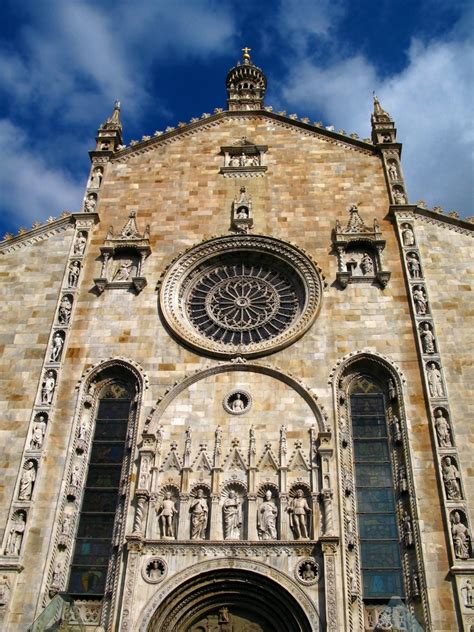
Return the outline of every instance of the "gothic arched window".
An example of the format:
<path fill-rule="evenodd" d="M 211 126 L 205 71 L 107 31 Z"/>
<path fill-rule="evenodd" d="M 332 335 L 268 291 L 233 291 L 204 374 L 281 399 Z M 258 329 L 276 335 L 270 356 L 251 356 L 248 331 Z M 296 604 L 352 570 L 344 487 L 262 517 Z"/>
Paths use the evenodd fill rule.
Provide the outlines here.
<path fill-rule="evenodd" d="M 95 406 L 95 420 L 92 431 L 92 440 L 89 451 L 90 457 L 83 485 L 83 493 L 67 592 L 75 596 L 92 596 L 98 598 L 104 597 L 109 566 L 113 557 L 114 540 L 120 527 L 118 515 L 123 509 L 121 501 L 121 486 L 123 478 L 127 475 L 129 466 L 128 449 L 129 425 L 134 413 L 135 391 L 134 384 L 129 380 L 107 379 L 106 385 L 99 386 L 99 391 Z"/>
<path fill-rule="evenodd" d="M 399 533 L 397 521 L 395 479 L 393 468 L 392 445 L 396 437 L 390 437 L 387 414 L 386 393 L 376 381 L 361 375 L 351 386 L 349 404 L 352 427 L 356 509 L 360 549 L 360 565 L 362 577 L 362 590 L 364 600 L 389 600 L 392 596 L 404 597 L 405 591 L 403 577 Z"/>

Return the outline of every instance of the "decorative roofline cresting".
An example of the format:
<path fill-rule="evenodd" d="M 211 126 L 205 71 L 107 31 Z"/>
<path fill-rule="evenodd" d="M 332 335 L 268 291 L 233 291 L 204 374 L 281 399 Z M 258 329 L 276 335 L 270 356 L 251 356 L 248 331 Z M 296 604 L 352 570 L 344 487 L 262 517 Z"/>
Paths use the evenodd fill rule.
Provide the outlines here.
<path fill-rule="evenodd" d="M 148 224 L 143 234 L 138 231 L 136 220 L 136 211 L 131 211 L 127 221 L 119 233 L 115 235 L 112 225 L 110 226 L 103 246 L 101 248 L 102 264 L 100 277 L 94 279 L 96 290 L 100 294 L 106 289 L 113 289 L 134 288 L 137 294 L 146 286 L 147 282 L 143 274 L 143 265 L 145 260 L 151 252 L 149 236 L 150 230 Z"/>
<path fill-rule="evenodd" d="M 383 289 L 390 279 L 390 272 L 383 269 L 383 261 L 382 252 L 386 243 L 382 236 L 378 220 L 374 219 L 372 228 L 368 227 L 361 218 L 357 205 L 352 205 L 348 210 L 350 215 L 346 228 L 342 228 L 339 220 L 337 220 L 333 234 L 333 243 L 337 254 L 338 264 L 337 280 L 342 288 L 346 288 L 349 283 L 363 283 L 377 281 Z"/>

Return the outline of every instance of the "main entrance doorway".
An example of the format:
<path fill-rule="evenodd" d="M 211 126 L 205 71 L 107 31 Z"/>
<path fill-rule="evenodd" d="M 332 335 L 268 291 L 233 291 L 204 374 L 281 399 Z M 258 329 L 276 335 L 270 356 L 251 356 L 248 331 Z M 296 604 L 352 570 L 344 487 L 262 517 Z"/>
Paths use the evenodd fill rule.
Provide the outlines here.
<path fill-rule="evenodd" d="M 252 572 L 235 569 L 220 569 L 206 573 L 202 573 L 182 584 L 161 603 L 148 626 L 148 632 L 312 632 L 311 626 L 300 604 L 288 591 L 274 580 Z"/>

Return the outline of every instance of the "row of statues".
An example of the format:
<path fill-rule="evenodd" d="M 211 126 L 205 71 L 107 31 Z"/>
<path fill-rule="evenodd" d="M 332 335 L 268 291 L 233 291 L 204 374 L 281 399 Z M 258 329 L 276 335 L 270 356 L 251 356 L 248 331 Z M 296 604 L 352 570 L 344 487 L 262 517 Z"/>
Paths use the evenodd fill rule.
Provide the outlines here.
<path fill-rule="evenodd" d="M 242 531 L 244 523 L 244 500 L 234 489 L 230 489 L 221 506 L 223 535 L 225 540 L 237 540 L 242 539 Z M 260 540 L 278 540 L 277 520 L 279 511 L 271 490 L 266 490 L 264 497 L 257 509 L 257 532 Z M 298 489 L 295 495 L 291 500 L 287 509 L 289 516 L 289 525 L 295 540 L 308 539 L 310 535 L 308 520 L 311 511 L 302 489 Z M 190 538 L 194 540 L 201 540 L 206 538 L 209 516 L 209 502 L 204 493 L 203 489 L 198 489 L 189 506 L 190 518 Z M 166 491 L 162 500 L 156 504 L 155 510 L 161 537 L 174 540 L 177 536 L 176 519 L 179 512 L 171 491 Z"/>
<path fill-rule="evenodd" d="M 247 167 L 260 166 L 260 156 L 257 154 L 252 155 L 248 155 L 243 151 L 238 155 L 234 155 L 230 156 L 228 164 L 229 167 Z"/>

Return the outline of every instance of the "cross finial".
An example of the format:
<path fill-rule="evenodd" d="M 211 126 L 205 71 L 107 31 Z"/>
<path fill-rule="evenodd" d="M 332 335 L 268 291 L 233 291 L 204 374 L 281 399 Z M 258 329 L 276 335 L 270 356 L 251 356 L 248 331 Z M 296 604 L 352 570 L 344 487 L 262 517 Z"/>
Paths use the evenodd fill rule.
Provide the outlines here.
<path fill-rule="evenodd" d="M 249 53 L 251 50 L 250 48 L 246 47 L 245 46 L 242 50 L 243 54 L 243 59 L 246 63 L 250 62 L 250 57 Z"/>

